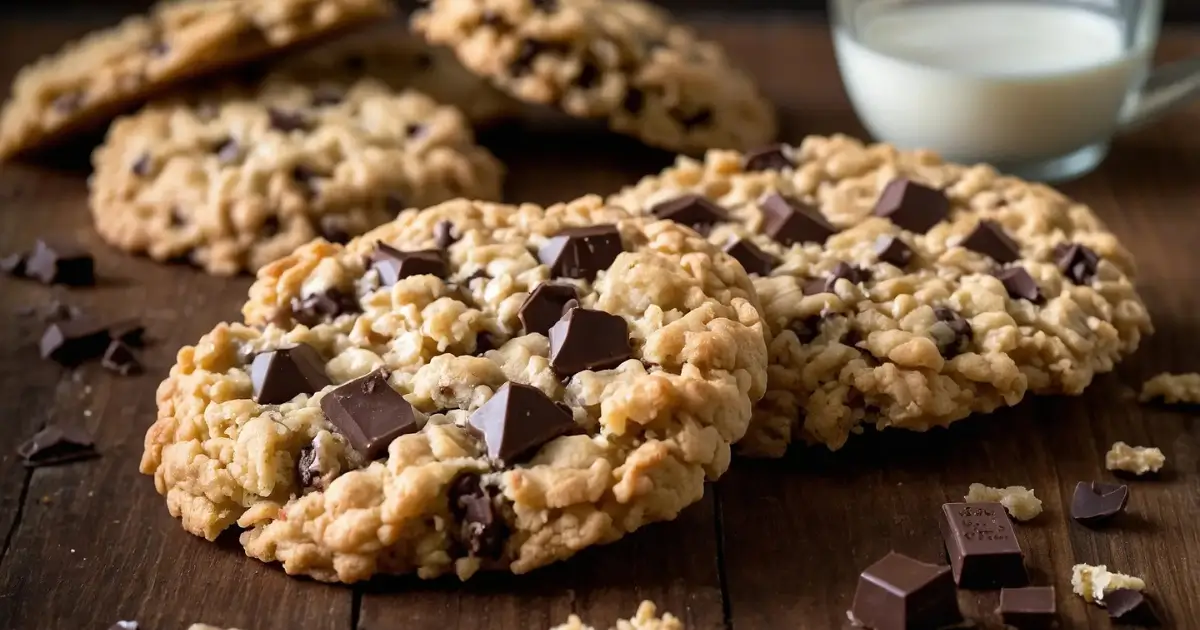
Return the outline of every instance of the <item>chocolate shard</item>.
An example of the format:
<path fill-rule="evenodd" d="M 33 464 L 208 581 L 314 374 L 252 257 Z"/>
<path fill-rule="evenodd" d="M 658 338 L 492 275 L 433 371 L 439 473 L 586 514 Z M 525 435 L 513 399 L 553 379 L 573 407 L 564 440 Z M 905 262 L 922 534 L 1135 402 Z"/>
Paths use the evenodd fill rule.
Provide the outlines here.
<path fill-rule="evenodd" d="M 873 247 L 879 261 L 888 263 L 902 269 L 906 267 L 912 259 L 914 255 L 912 248 L 899 237 L 891 235 L 881 235 L 876 240 Z"/>
<path fill-rule="evenodd" d="M 20 277 L 24 275 L 25 263 L 25 255 L 21 253 L 13 253 L 0 258 L 0 273 L 4 273 L 16 277 Z"/>
<path fill-rule="evenodd" d="M 738 239 L 732 241 L 726 245 L 725 252 L 738 261 L 748 273 L 763 276 L 769 276 L 771 272 L 779 263 L 778 259 L 760 248 L 748 239 Z"/>
<path fill-rule="evenodd" d="M 294 346 L 261 352 L 254 356 L 251 365 L 250 374 L 252 382 L 254 400 L 260 404 L 283 404 L 302 394 L 312 394 L 331 384 L 324 370 L 324 363 L 318 352 L 311 346 L 302 343 Z"/>
<path fill-rule="evenodd" d="M 300 298 L 292 298 L 291 304 L 292 318 L 297 322 L 306 326 L 310 327 L 329 322 L 344 314 L 361 312 L 361 308 L 357 299 L 353 294 L 345 292 L 335 287 Z"/>
<path fill-rule="evenodd" d="M 92 436 L 82 427 L 68 424 L 48 424 L 39 432 L 19 446 L 17 452 L 27 467 L 38 467 L 72 462 L 97 456 Z"/>
<path fill-rule="evenodd" d="M 1074 491 L 1071 507 L 1071 515 L 1073 519 L 1084 525 L 1092 527 L 1103 524 L 1124 511 L 1127 504 L 1129 493 L 1129 486 L 1122 484 L 1111 484 L 1092 481 L 1094 482 L 1078 482 Z"/>
<path fill-rule="evenodd" d="M 988 589 L 1025 586 L 1028 580 L 1021 549 L 1006 511 L 1000 503 L 947 503 L 942 506 L 939 524 L 950 560 L 955 582 L 963 589 Z"/>
<path fill-rule="evenodd" d="M 501 499 L 498 489 L 492 486 L 485 486 L 480 475 L 476 473 L 465 473 L 451 482 L 448 494 L 451 513 L 459 524 L 459 539 L 472 557 L 499 558 L 503 553 L 505 541 L 508 537 L 509 529 L 499 505 Z"/>
<path fill-rule="evenodd" d="M 761 201 L 760 206 L 763 216 L 762 232 L 785 246 L 806 242 L 824 243 L 827 238 L 838 231 L 825 220 L 817 209 L 793 197 L 786 197 L 777 193 L 773 193 Z"/>
<path fill-rule="evenodd" d="M 1148 596 L 1141 592 L 1131 589 L 1116 589 L 1106 595 L 1104 599 L 1107 610 L 1111 618 L 1119 624 L 1149 627 L 1156 627 L 1162 624 Z"/>
<path fill-rule="evenodd" d="M 525 334 L 537 333 L 548 336 L 551 327 L 562 318 L 567 303 L 578 300 L 578 293 L 574 285 L 563 283 L 545 282 L 538 285 L 523 302 L 519 310 L 519 317 L 524 329 Z"/>
<path fill-rule="evenodd" d="M 448 249 L 459 239 L 455 234 L 455 228 L 452 222 L 447 220 L 437 222 L 434 228 L 435 243 L 438 248 L 444 250 Z"/>
<path fill-rule="evenodd" d="M 571 307 L 550 330 L 548 335 L 551 343 L 551 366 L 560 376 L 569 376 L 585 370 L 602 370 L 615 367 L 632 356 L 629 344 L 627 323 L 623 318 L 602 311 Z"/>
<path fill-rule="evenodd" d="M 376 248 L 370 256 L 371 268 L 378 272 L 382 286 L 392 286 L 402 279 L 420 275 L 432 275 L 443 279 L 449 274 L 442 250 L 422 250 L 405 252 L 383 243 L 377 243 Z"/>
<path fill-rule="evenodd" d="M 327 418 L 348 439 L 355 450 L 371 460 L 378 459 L 386 455 L 389 445 L 399 436 L 417 432 L 419 428 L 416 412 L 406 400 L 388 384 L 386 373 L 380 369 L 336 387 L 322 397 L 320 405 Z"/>
<path fill-rule="evenodd" d="M 794 162 L 788 157 L 785 146 L 781 144 L 775 144 L 749 151 L 743 157 L 743 170 L 747 172 L 765 171 L 769 170 L 780 171 L 795 168 Z"/>
<path fill-rule="evenodd" d="M 32 253 L 25 259 L 24 274 L 45 284 L 63 284 L 75 286 L 90 286 L 95 284 L 93 256 L 75 248 L 55 247 L 42 240 L 38 240 Z"/>
<path fill-rule="evenodd" d="M 1019 246 L 1004 230 L 998 223 L 988 220 L 981 220 L 973 232 L 960 242 L 960 246 L 990 257 L 999 264 L 1007 264 L 1019 260 L 1020 256 Z"/>
<path fill-rule="evenodd" d="M 110 340 L 110 333 L 106 327 L 84 319 L 55 322 L 46 328 L 39 342 L 41 358 L 53 360 L 63 365 L 72 366 L 99 357 L 105 352 Z"/>
<path fill-rule="evenodd" d="M 1089 284 L 1097 273 L 1100 257 L 1092 250 L 1084 245 L 1073 243 L 1061 243 L 1055 247 L 1052 254 L 1059 269 L 1070 281 L 1078 285 Z"/>
<path fill-rule="evenodd" d="M 958 606 L 956 591 L 949 566 L 928 564 L 892 551 L 861 573 L 850 613 L 856 624 L 877 630 L 898 630 L 942 628 L 963 622 L 963 618 Z"/>
<path fill-rule="evenodd" d="M 958 313 L 947 307 L 934 307 L 934 313 L 937 323 L 931 329 L 931 333 L 943 357 L 950 358 L 967 351 L 973 340 L 973 331 L 969 322 Z"/>
<path fill-rule="evenodd" d="M 293 131 L 302 131 L 309 129 L 309 122 L 301 113 L 282 110 L 274 108 L 269 108 L 267 112 L 270 126 L 274 129 L 286 133 Z"/>
<path fill-rule="evenodd" d="M 538 261 L 548 266 L 553 277 L 562 277 L 593 280 L 600 271 L 607 270 L 624 250 L 619 230 L 615 225 L 597 225 L 588 227 L 570 228 L 563 230 L 543 244 L 538 252 Z"/>
<path fill-rule="evenodd" d="M 998 271 L 994 274 L 1003 284 L 1009 296 L 1013 299 L 1023 299 L 1039 305 L 1044 301 L 1044 297 L 1036 281 L 1022 266 L 1014 266 Z"/>
<path fill-rule="evenodd" d="M 126 376 L 141 373 L 143 368 L 133 351 L 126 344 L 114 339 L 109 344 L 102 358 L 101 364 L 103 368 L 121 375 Z"/>
<path fill-rule="evenodd" d="M 1051 586 L 1042 587 L 1006 588 L 1001 590 L 999 606 L 997 612 L 1001 616 L 1003 623 L 1021 630 L 1043 630 L 1054 626 L 1057 616 L 1055 587 Z"/>
<path fill-rule="evenodd" d="M 470 425 L 482 433 L 488 456 L 492 459 L 509 466 L 532 457 L 543 445 L 575 428 L 573 418 L 540 390 L 532 386 L 509 382 L 500 387 L 488 402 L 476 410 L 469 418 Z"/>
<path fill-rule="evenodd" d="M 807 281 L 802 288 L 804 295 L 814 295 L 822 293 L 834 293 L 837 280 L 844 279 L 855 284 L 865 283 L 870 280 L 871 275 L 869 270 L 850 265 L 844 262 L 838 262 L 827 277 Z"/>
<path fill-rule="evenodd" d="M 686 225 L 700 232 L 706 232 L 715 224 L 730 220 L 724 208 L 700 195 L 688 194 L 670 200 L 659 203 L 653 206 L 650 211 L 655 217 Z"/>
<path fill-rule="evenodd" d="M 873 212 L 874 216 L 889 218 L 896 225 L 906 230 L 916 233 L 924 233 L 948 217 L 950 212 L 950 202 L 943 192 L 923 185 L 905 178 L 897 178 L 888 183 L 880 195 Z"/>

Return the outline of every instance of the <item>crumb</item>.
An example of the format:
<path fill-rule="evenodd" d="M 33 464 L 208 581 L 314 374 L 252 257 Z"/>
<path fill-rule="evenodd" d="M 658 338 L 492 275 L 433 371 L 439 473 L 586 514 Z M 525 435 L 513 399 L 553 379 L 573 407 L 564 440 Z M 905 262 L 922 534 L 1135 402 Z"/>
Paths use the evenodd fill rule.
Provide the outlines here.
<path fill-rule="evenodd" d="M 1078 595 L 1088 602 L 1102 603 L 1104 596 L 1114 590 L 1121 589 L 1127 589 L 1142 591 L 1145 587 L 1145 581 L 1139 578 L 1119 573 L 1110 573 L 1104 565 L 1094 566 L 1083 564 L 1078 564 L 1073 567 L 1073 572 L 1071 581 L 1074 593 Z"/>
<path fill-rule="evenodd" d="M 638 608 L 635 616 L 627 620 L 619 620 L 611 630 L 683 630 L 684 626 L 679 619 L 668 613 L 664 613 L 660 618 L 655 604 L 649 601 L 643 601 Z M 592 627 L 585 625 L 577 615 L 570 615 L 566 623 L 555 627 L 550 630 L 596 630 Z M 188 630 L 201 630 L 203 629 L 192 628 Z"/>
<path fill-rule="evenodd" d="M 1162 373 L 1144 382 L 1139 400 L 1143 402 L 1161 397 L 1166 404 L 1200 404 L 1200 373 L 1173 374 L 1169 373 Z"/>
<path fill-rule="evenodd" d="M 1165 456 L 1158 448 L 1152 447 L 1130 446 L 1121 440 L 1113 444 L 1105 459 L 1107 470 L 1118 470 L 1140 475 L 1150 472 L 1158 472 L 1165 463 Z"/>
<path fill-rule="evenodd" d="M 1042 501 L 1036 497 L 1034 491 L 1021 486 L 1011 486 L 1004 488 L 996 488 L 973 482 L 969 488 L 969 492 L 963 499 L 968 502 L 997 502 L 1003 505 L 1010 515 L 1018 521 L 1029 521 L 1043 512 Z"/>

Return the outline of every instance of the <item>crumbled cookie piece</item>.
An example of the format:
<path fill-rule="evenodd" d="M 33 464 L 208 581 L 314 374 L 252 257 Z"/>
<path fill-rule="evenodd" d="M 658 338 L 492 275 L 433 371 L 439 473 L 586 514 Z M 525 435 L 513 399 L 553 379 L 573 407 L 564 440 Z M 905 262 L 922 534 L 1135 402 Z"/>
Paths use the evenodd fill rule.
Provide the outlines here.
<path fill-rule="evenodd" d="M 685 626 L 680 620 L 669 613 L 665 613 L 660 617 L 657 612 L 657 607 L 653 602 L 643 601 L 638 607 L 636 615 L 628 620 L 618 620 L 611 630 L 684 630 Z M 593 626 L 585 625 L 577 615 L 570 615 L 566 623 L 555 626 L 549 630 L 597 630 Z"/>
<path fill-rule="evenodd" d="M 1145 589 L 1145 582 L 1140 578 L 1118 573 L 1112 573 L 1107 570 L 1106 565 L 1093 566 L 1085 564 L 1076 564 L 1073 568 L 1071 581 L 1074 593 L 1078 595 L 1088 602 L 1102 604 L 1105 596 L 1112 591 L 1119 589 L 1128 589 L 1139 591 Z"/>
<path fill-rule="evenodd" d="M 1200 373 L 1188 373 L 1182 374 L 1162 373 L 1152 378 L 1144 383 L 1139 398 L 1143 403 L 1160 397 L 1166 404 L 1200 404 Z"/>
<path fill-rule="evenodd" d="M 1153 447 L 1130 446 L 1121 440 L 1113 444 L 1105 459 L 1107 470 L 1117 470 L 1139 475 L 1150 473 L 1157 473 L 1165 463 L 1166 459 L 1160 449 Z"/>
<path fill-rule="evenodd" d="M 1000 503 L 1015 520 L 1022 521 L 1029 521 L 1043 512 L 1042 501 L 1036 497 L 1034 491 L 1021 486 L 1011 486 L 1003 488 L 997 488 L 978 483 L 974 483 L 970 485 L 968 493 L 963 500 L 967 502 L 991 502 Z"/>
<path fill-rule="evenodd" d="M 189 626 L 187 630 L 239 630 L 236 628 L 224 628 L 200 623 L 196 623 Z"/>

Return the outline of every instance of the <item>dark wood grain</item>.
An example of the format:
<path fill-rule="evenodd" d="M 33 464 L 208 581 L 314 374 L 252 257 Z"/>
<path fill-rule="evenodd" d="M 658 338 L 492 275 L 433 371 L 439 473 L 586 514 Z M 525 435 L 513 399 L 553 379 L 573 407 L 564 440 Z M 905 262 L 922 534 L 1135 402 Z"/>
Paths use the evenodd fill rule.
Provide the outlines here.
<path fill-rule="evenodd" d="M 586 551 L 571 561 L 521 577 L 481 576 L 469 581 L 380 580 L 351 589 L 288 578 L 278 569 L 245 559 L 232 539 L 210 544 L 185 534 L 137 467 L 144 431 L 154 418 L 154 392 L 180 345 L 192 342 L 219 320 L 236 317 L 249 280 L 210 278 L 187 268 L 156 265 L 105 249 L 88 226 L 83 170 L 23 165 L 0 166 L 0 252 L 26 247 L 39 235 L 56 234 L 81 242 L 98 254 L 101 287 L 70 291 L 0 278 L 0 530 L 0 630 L 105 628 L 117 619 L 138 619 L 147 630 L 174 630 L 197 620 L 255 630 L 474 629 L 525 630 L 545 627 L 575 613 L 602 627 L 651 598 L 696 629 L 842 628 L 859 570 L 892 548 L 932 561 L 943 557 L 934 517 L 941 502 L 961 497 L 971 482 L 1029 485 L 1045 500 L 1046 514 L 1018 530 L 1036 581 L 1058 585 L 1065 628 L 1108 628 L 1106 614 L 1069 594 L 1069 570 L 1076 562 L 1102 563 L 1144 577 L 1176 628 L 1193 628 L 1200 617 L 1200 476 L 1200 432 L 1194 412 L 1135 404 L 1136 384 L 1162 370 L 1200 370 L 1195 313 L 1200 311 L 1200 270 L 1193 237 L 1199 227 L 1200 109 L 1192 109 L 1119 142 L 1103 169 L 1065 189 L 1094 207 L 1139 258 L 1141 287 L 1159 330 L 1135 357 L 1080 398 L 1031 399 L 1013 409 L 926 434 L 865 435 L 838 453 L 802 448 L 780 462 L 739 461 L 703 502 L 686 510 L 676 522 L 656 525 L 613 545 Z M 510 169 L 508 201 L 554 202 L 589 193 L 606 194 L 670 163 L 672 156 L 561 118 L 539 116 L 525 127 L 494 129 L 483 136 Z M 817 23 L 731 21 L 698 24 L 752 70 L 784 113 L 785 138 L 797 140 L 807 133 L 861 132 L 841 90 L 828 36 Z M 24 305 L 44 306 L 57 297 L 105 319 L 139 313 L 156 341 L 145 353 L 148 375 L 121 379 L 90 365 L 72 373 L 37 359 L 34 343 L 43 323 L 15 312 Z M 1065 513 L 1075 481 L 1110 478 L 1102 464 L 1104 450 L 1115 440 L 1163 447 L 1170 471 L 1157 480 L 1135 481 L 1128 516 L 1111 530 L 1091 531 L 1071 523 Z M 78 419 L 95 431 L 102 459 L 27 473 L 12 450 L 44 421 Z M 0 24 L 0 72 L 7 73 L 84 25 Z M 963 610 L 994 628 L 995 593 L 962 595 Z M 1200 35 L 1177 31 L 1162 46 L 1164 59 L 1200 52 Z M 84 149 L 66 161 L 81 165 Z"/>

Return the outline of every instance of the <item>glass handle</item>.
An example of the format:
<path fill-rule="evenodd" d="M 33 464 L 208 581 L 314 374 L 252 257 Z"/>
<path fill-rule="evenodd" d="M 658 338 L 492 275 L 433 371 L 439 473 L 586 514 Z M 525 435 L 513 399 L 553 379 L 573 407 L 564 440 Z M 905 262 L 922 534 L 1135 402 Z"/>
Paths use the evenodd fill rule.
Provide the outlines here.
<path fill-rule="evenodd" d="M 1167 64 L 1152 71 L 1143 88 L 1124 113 L 1121 124 L 1121 130 L 1125 131 L 1139 127 L 1197 98 L 1200 94 L 1200 57 L 1197 57 Z"/>

